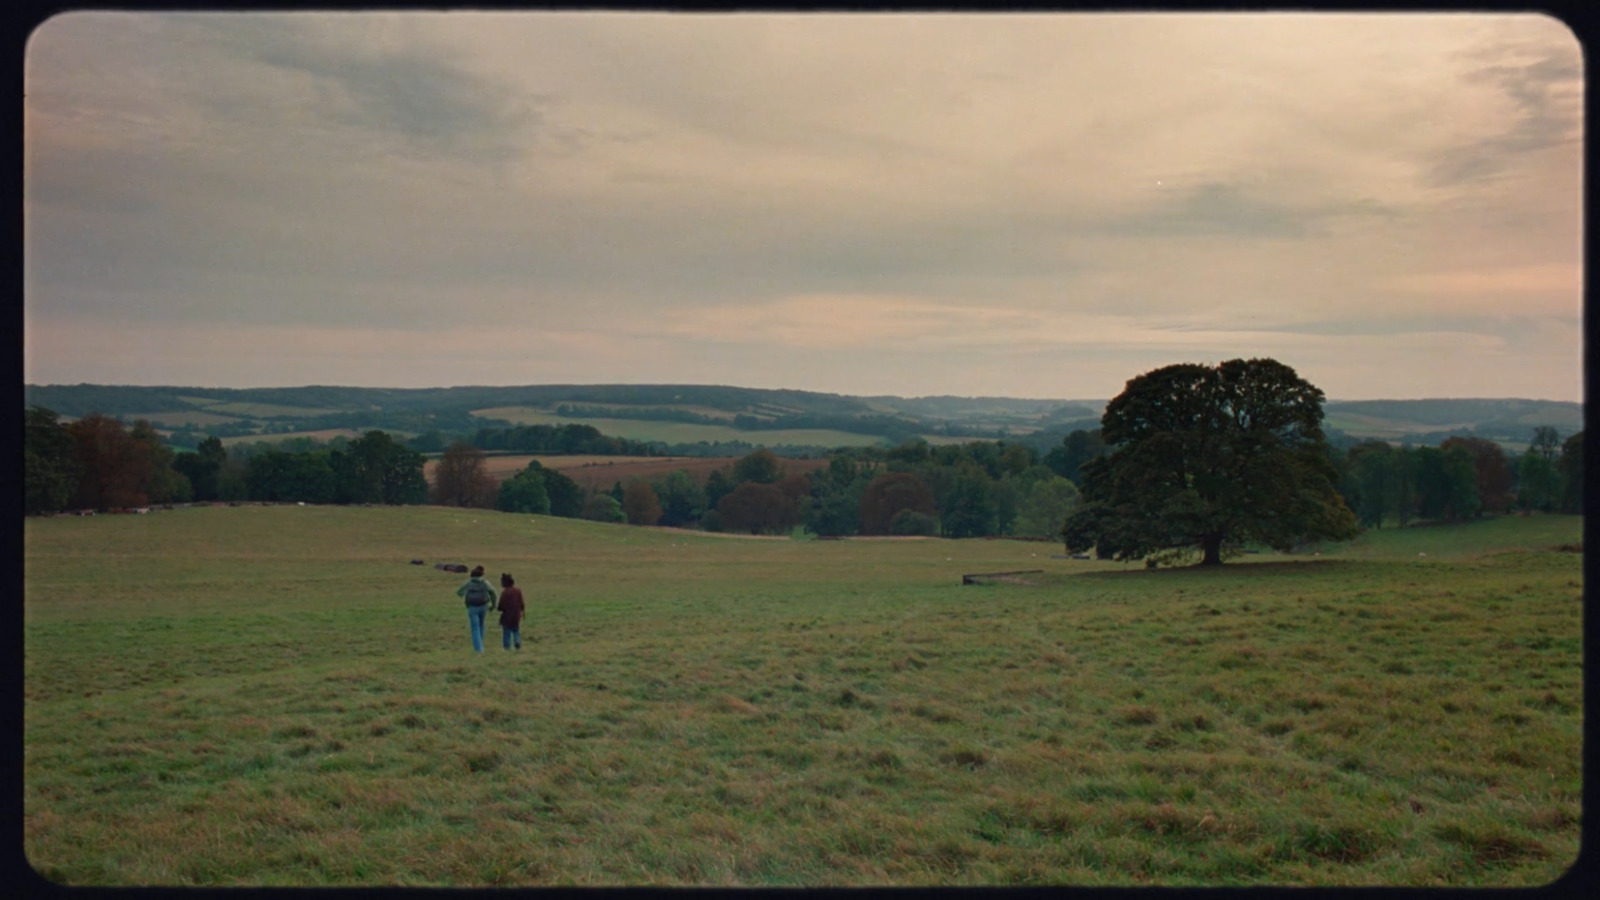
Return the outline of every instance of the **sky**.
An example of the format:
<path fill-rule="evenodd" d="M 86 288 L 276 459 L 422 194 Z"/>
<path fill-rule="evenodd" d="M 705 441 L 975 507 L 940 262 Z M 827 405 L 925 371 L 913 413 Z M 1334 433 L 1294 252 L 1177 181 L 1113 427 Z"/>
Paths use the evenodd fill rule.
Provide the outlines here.
<path fill-rule="evenodd" d="M 70 13 L 43 22 L 27 42 L 24 76 L 24 382 L 240 387 L 708 383 L 866 395 L 1108 399 L 1139 374 L 1168 364 L 1271 356 L 1337 400 L 1496 397 L 1581 401 L 1583 56 L 1575 36 L 1560 20 L 1537 14 L 718 14 L 462 12 Z"/>

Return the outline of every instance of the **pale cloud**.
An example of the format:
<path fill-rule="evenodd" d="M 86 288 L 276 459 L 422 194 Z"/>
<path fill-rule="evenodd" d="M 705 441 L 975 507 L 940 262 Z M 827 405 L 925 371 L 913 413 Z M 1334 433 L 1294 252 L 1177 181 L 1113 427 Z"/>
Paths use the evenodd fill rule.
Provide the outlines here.
<path fill-rule="evenodd" d="M 1272 327 L 1202 311 L 1183 315 L 1090 314 L 1072 311 L 936 304 L 900 296 L 794 296 L 775 302 L 696 310 L 674 322 L 669 335 L 694 341 L 761 344 L 779 350 L 793 350 L 1004 351 L 1018 354 L 1057 352 L 1066 358 L 1083 349 L 1155 349 L 1216 359 L 1237 355 L 1310 354 L 1332 355 L 1348 350 L 1352 335 L 1283 327 Z M 1391 331 L 1366 331 L 1358 337 L 1369 352 L 1404 357 L 1447 349 L 1478 360 L 1504 352 L 1505 338 L 1469 330 L 1430 328 L 1425 325 Z"/>
<path fill-rule="evenodd" d="M 756 342 L 793 349 L 841 348 L 867 350 L 892 342 L 901 346 L 930 347 L 1001 342 L 1024 330 L 1035 317 L 1014 309 L 942 305 L 906 297 L 859 295 L 814 295 L 790 297 L 768 303 L 749 303 L 692 310 L 671 322 L 668 333 L 683 337 L 718 342 Z"/>
<path fill-rule="evenodd" d="M 149 382 L 170 371 L 233 386 L 386 377 L 495 383 L 693 380 L 862 393 L 995 393 L 1107 397 L 1141 369 L 1195 355 L 1311 353 L 1355 389 L 1404 394 L 1445 370 L 1462 380 L 1457 394 L 1488 394 L 1526 373 L 1543 372 L 1551 387 L 1534 395 L 1574 399 L 1581 346 L 1540 355 L 1524 336 L 1577 317 L 1582 287 L 1582 54 L 1566 27 L 1542 15 L 742 15 L 388 12 L 345 14 L 70 14 L 48 21 L 30 40 L 25 71 L 26 379 Z M 236 352 L 159 351 L 163 328 Z M 108 339 L 92 369 L 65 343 L 76 330 Z M 467 334 L 517 349 L 460 362 Z M 287 347 L 280 369 L 251 347 Z M 1449 347 L 1479 366 L 1448 366 Z"/>
<path fill-rule="evenodd" d="M 1392 277 L 1384 281 L 1382 286 L 1398 290 L 1438 295 L 1457 296 L 1554 295 L 1566 301 L 1569 309 L 1576 310 L 1570 303 L 1581 295 L 1583 273 L 1579 267 L 1568 265 L 1531 265 L 1416 273 Z"/>
<path fill-rule="evenodd" d="M 247 328 L 218 323 L 135 323 L 111 328 L 95 318 L 30 319 L 25 328 L 24 370 L 43 371 L 70 362 L 89 383 L 125 383 L 116 373 L 135 367 L 152 373 L 151 384 L 214 386 L 218 383 L 332 383 L 354 386 L 415 388 L 477 384 L 533 383 L 522 380 L 531 373 L 536 383 L 570 383 L 565 373 L 580 365 L 621 376 L 596 380 L 651 381 L 650 361 L 661 356 L 657 340 L 605 331 L 557 330 L 523 324 L 464 323 L 427 332 L 377 326 L 310 328 L 258 325 Z M 303 368 L 317 374 L 282 381 L 274 374 Z M 58 347 L 70 347 L 70 361 L 51 357 Z"/>

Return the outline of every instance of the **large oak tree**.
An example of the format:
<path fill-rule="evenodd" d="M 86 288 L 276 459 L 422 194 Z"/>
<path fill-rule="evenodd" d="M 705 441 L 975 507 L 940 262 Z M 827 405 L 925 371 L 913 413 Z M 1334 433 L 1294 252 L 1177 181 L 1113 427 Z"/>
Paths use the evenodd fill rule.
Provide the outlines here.
<path fill-rule="evenodd" d="M 1095 548 L 1099 558 L 1140 559 L 1168 551 L 1200 550 L 1202 566 L 1221 564 L 1223 548 L 1256 541 L 1282 551 L 1312 540 L 1348 540 L 1358 532 L 1356 521 L 1335 488 L 1336 475 L 1321 427 L 1324 394 L 1285 365 L 1272 359 L 1232 360 L 1213 366 L 1179 363 L 1136 376 L 1108 405 L 1102 419 L 1101 436 L 1112 452 L 1083 464 L 1082 506 L 1066 520 L 1061 534 L 1070 553 Z"/>

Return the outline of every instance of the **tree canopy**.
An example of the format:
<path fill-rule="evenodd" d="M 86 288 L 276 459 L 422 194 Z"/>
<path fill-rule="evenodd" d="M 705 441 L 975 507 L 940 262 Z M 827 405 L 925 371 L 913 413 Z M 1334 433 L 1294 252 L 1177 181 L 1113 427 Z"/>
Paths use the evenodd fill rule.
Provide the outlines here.
<path fill-rule="evenodd" d="M 633 479 L 624 489 L 623 496 L 620 502 L 628 523 L 634 525 L 654 526 L 661 519 L 662 512 L 657 495 L 649 483 L 641 479 Z"/>
<path fill-rule="evenodd" d="M 550 514 L 551 502 L 544 479 L 539 472 L 529 467 L 499 485 L 496 500 L 496 509 L 507 512 L 531 514 Z"/>
<path fill-rule="evenodd" d="M 861 533 L 869 535 L 890 534 L 894 517 L 903 510 L 913 510 L 930 517 L 936 517 L 937 509 L 933 495 L 929 488 L 913 474 L 901 472 L 888 472 L 877 476 L 865 488 L 859 500 Z"/>
<path fill-rule="evenodd" d="M 782 464 L 770 450 L 760 449 L 740 458 L 734 465 L 734 477 L 739 482 L 751 482 L 767 484 L 776 482 L 782 477 L 783 471 Z"/>
<path fill-rule="evenodd" d="M 495 506 L 500 486 L 486 468 L 486 457 L 483 451 L 463 442 L 456 442 L 443 452 L 435 471 L 432 492 L 432 501 L 438 505 L 464 507 L 487 508 Z M 548 496 L 543 505 L 548 510 Z"/>
<path fill-rule="evenodd" d="M 1335 488 L 1336 475 L 1321 425 L 1324 394 L 1285 365 L 1270 359 L 1234 360 L 1217 365 L 1179 364 L 1157 369 L 1132 379 L 1104 411 L 1100 435 L 1112 452 L 1083 463 L 1082 506 L 1066 520 L 1061 533 L 1069 552 L 1081 552 L 1093 547 L 1101 558 L 1142 559 L 1157 554 L 1199 549 L 1202 565 L 1221 564 L 1223 547 L 1256 541 L 1282 551 L 1312 540 L 1348 540 L 1358 532 L 1356 521 Z"/>
<path fill-rule="evenodd" d="M 1584 504 L 1583 461 L 1583 431 L 1568 436 L 1562 447 L 1562 452 L 1557 465 L 1562 478 L 1563 489 L 1561 507 L 1564 512 L 1573 513 L 1582 513 Z"/>
<path fill-rule="evenodd" d="M 736 487 L 720 500 L 717 509 L 721 526 L 728 530 L 753 534 L 780 533 L 792 527 L 798 518 L 795 504 L 778 486 L 749 480 Z"/>
<path fill-rule="evenodd" d="M 64 508 L 74 496 L 81 474 L 74 435 L 60 420 L 57 413 L 47 408 L 32 406 L 25 411 L 23 432 L 24 514 L 32 515 Z"/>

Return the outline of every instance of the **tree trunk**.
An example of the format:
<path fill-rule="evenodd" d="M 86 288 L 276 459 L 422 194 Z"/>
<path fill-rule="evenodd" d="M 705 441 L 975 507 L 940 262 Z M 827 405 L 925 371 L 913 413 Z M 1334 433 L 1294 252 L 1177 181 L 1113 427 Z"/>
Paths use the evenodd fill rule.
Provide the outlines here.
<path fill-rule="evenodd" d="M 1203 538 L 1203 557 L 1200 563 L 1201 566 L 1212 566 L 1221 565 L 1220 547 L 1222 539 L 1222 535 L 1208 535 Z"/>

